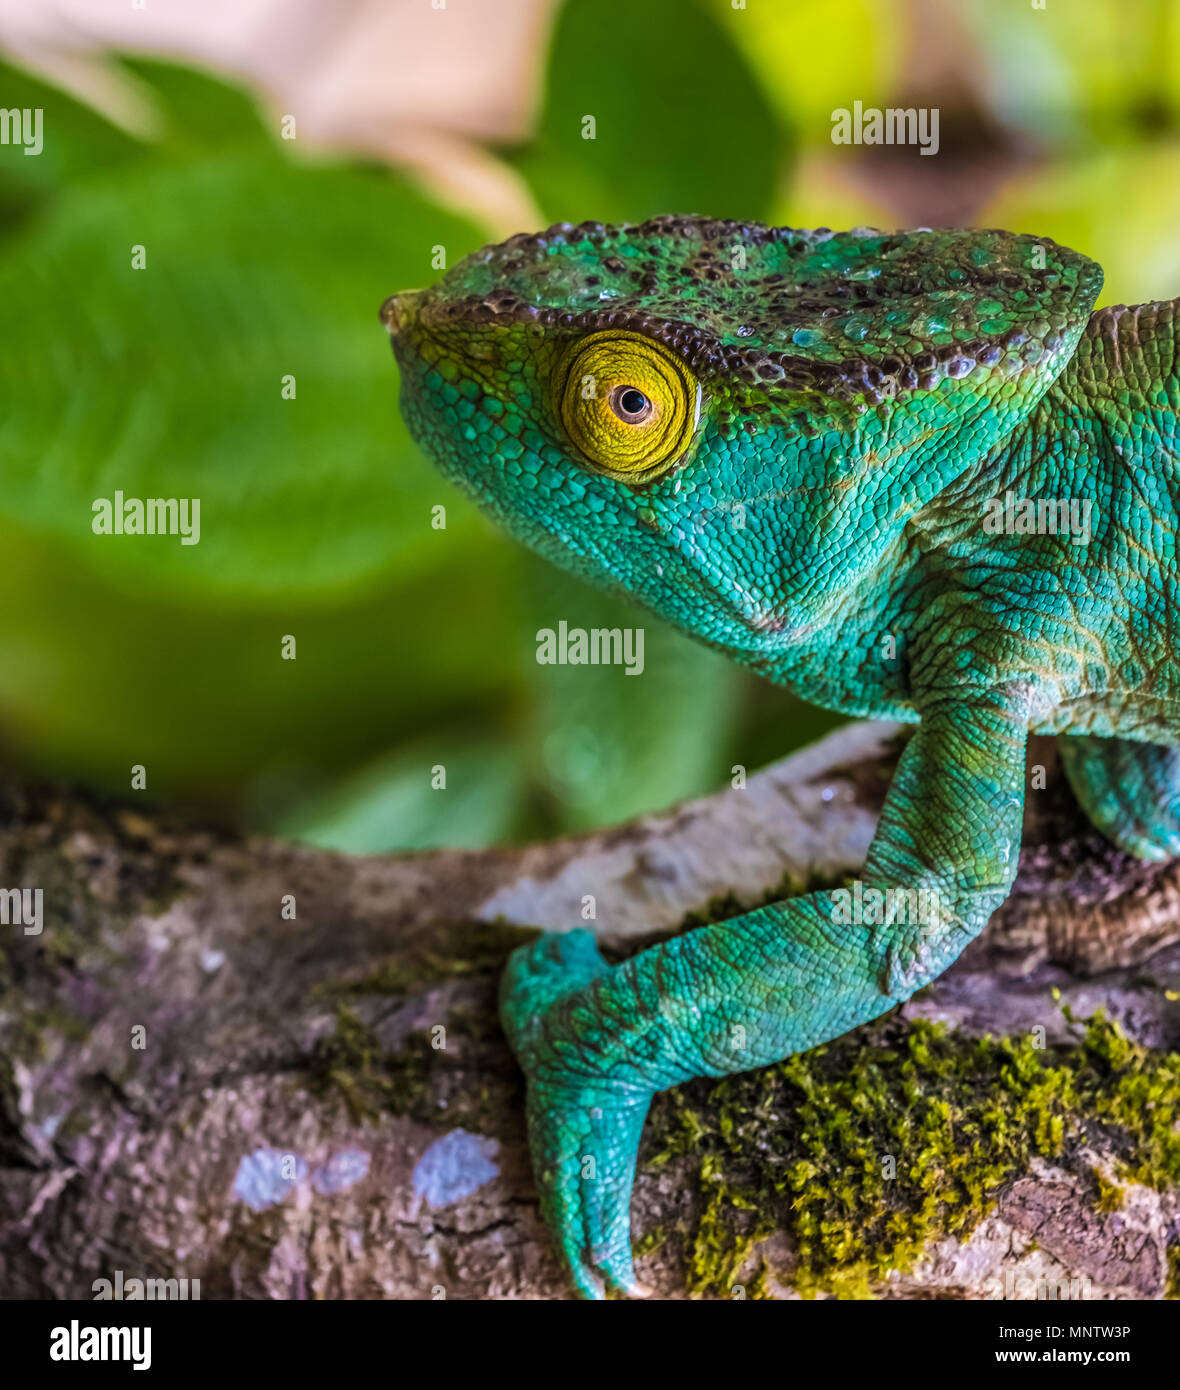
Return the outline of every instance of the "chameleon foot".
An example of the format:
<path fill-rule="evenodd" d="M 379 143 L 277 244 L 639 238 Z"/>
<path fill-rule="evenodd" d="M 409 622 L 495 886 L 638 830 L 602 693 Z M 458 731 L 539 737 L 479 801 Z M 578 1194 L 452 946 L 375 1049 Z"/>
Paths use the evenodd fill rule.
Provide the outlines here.
<path fill-rule="evenodd" d="M 630 1203 L 638 1146 L 652 1093 L 615 1083 L 594 1069 L 593 1061 L 563 1036 L 562 1013 L 577 1005 L 577 994 L 610 971 L 589 932 L 549 933 L 511 956 L 501 989 L 501 1016 L 510 1042 L 528 1081 L 527 1113 L 530 1148 L 543 1219 L 553 1233 L 557 1251 L 581 1297 L 602 1299 L 608 1287 L 636 1295 L 645 1292 L 635 1278 L 630 1247 Z"/>
<path fill-rule="evenodd" d="M 1058 748 L 1069 781 L 1080 804 L 1096 827 L 1114 844 L 1138 858 L 1157 862 L 1180 854 L 1180 748 L 1121 739 L 1066 734 L 1058 739 Z"/>

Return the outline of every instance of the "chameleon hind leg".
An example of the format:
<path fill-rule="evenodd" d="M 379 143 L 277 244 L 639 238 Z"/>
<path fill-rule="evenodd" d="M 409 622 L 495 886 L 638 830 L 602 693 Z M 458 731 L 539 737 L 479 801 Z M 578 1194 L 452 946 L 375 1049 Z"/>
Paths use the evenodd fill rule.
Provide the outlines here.
<path fill-rule="evenodd" d="M 1117 846 L 1141 859 L 1160 860 L 1180 854 L 1180 748 L 1115 738 L 1063 735 L 1057 740 L 1066 775 L 1082 808 L 1097 828 Z"/>
<path fill-rule="evenodd" d="M 501 1019 L 528 1082 L 529 1137 L 540 1207 L 564 1264 L 581 1296 L 600 1299 L 608 1287 L 637 1292 L 630 1247 L 630 1201 L 640 1134 L 653 1095 L 690 1078 L 751 1070 L 822 1043 L 886 1011 L 941 973 L 981 929 L 1009 891 L 1015 874 L 1023 803 L 1027 711 L 981 700 L 969 704 L 945 700 L 923 711 L 923 721 L 903 752 L 857 891 L 832 889 L 785 901 L 673 938 L 612 968 L 602 959 L 589 932 L 551 933 L 512 954 L 501 985 Z"/>

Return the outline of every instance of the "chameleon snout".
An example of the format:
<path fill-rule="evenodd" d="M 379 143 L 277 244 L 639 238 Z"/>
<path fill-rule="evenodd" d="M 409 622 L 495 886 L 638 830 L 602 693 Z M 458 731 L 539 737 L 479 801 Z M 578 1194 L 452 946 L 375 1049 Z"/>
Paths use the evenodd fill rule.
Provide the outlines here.
<path fill-rule="evenodd" d="M 381 306 L 380 317 L 391 337 L 395 337 L 415 321 L 418 303 L 424 292 L 420 290 L 410 290 L 397 293 L 389 297 Z"/>

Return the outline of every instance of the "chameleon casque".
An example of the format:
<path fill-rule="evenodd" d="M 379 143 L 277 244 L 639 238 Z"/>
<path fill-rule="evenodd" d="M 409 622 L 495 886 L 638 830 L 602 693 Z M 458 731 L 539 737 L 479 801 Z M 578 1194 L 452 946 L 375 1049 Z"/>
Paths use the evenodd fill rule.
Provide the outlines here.
<path fill-rule="evenodd" d="M 511 957 L 500 994 L 504 1027 L 527 1078 L 529 1138 L 542 1209 L 579 1293 L 635 1292 L 628 1214 L 639 1137 L 653 1094 L 695 1076 L 747 1071 L 831 1039 L 903 1002 L 952 963 L 1009 892 L 1017 869 L 1029 731 L 1058 734 L 1064 768 L 1082 807 L 1111 841 L 1142 858 L 1180 853 L 1180 667 L 1177 662 L 1178 407 L 1176 302 L 1092 310 L 1103 278 L 1096 263 L 1047 239 L 992 230 L 813 231 L 668 216 L 639 225 L 561 224 L 475 252 L 429 289 L 395 295 L 381 310 L 400 366 L 402 411 L 415 438 L 445 473 L 526 544 L 583 578 L 619 593 L 808 700 L 845 714 L 914 722 L 863 869 L 863 889 L 925 891 L 937 909 L 915 923 L 905 911 L 857 923 L 834 892 L 817 892 L 682 935 L 611 968 L 585 930 L 546 934 Z M 1090 503 L 1086 542 L 1045 525 L 985 525 L 1006 499 Z"/>

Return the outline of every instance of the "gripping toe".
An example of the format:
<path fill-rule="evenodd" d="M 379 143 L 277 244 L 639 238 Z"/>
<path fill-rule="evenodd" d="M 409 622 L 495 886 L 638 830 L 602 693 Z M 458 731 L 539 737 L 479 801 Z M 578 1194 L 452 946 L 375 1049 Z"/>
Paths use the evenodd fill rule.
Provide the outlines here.
<path fill-rule="evenodd" d="M 566 995 L 577 992 L 611 969 L 596 947 L 594 936 L 583 928 L 566 932 L 546 932 L 533 942 L 514 951 L 510 957 L 501 982 L 500 1005 L 502 1021 L 510 1039 L 523 1038 L 551 1006 Z"/>

